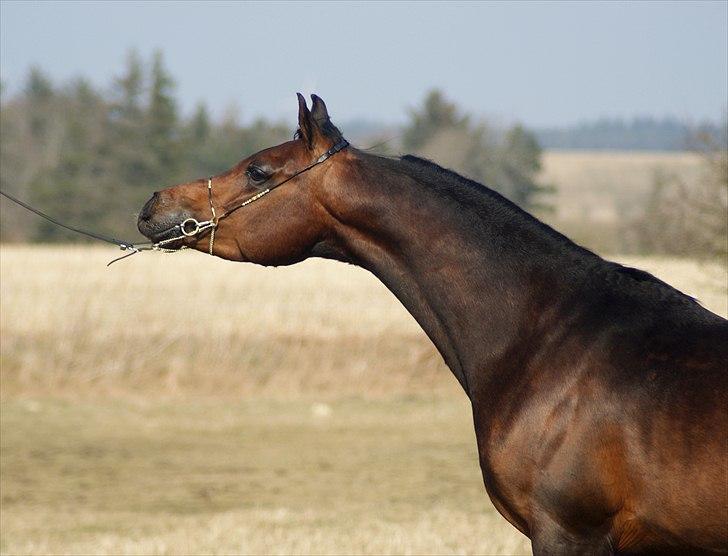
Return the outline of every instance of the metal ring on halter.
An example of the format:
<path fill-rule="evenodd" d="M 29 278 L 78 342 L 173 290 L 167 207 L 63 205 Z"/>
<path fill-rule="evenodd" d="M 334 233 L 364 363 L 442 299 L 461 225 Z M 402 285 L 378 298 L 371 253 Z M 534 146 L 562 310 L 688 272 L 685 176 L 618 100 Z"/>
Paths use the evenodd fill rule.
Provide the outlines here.
<path fill-rule="evenodd" d="M 180 230 L 183 235 L 187 237 L 191 237 L 197 235 L 201 230 L 201 223 L 194 218 L 186 218 L 180 225 Z M 194 225 L 194 227 L 191 231 L 187 231 L 186 226 L 190 223 Z"/>

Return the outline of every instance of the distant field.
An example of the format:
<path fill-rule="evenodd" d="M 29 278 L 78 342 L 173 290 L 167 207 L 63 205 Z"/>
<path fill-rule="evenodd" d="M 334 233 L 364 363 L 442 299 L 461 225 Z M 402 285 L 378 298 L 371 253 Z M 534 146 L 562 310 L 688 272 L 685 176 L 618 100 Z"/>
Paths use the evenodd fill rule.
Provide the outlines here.
<path fill-rule="evenodd" d="M 547 151 L 543 154 L 541 178 L 546 182 L 558 185 L 554 203 L 558 217 L 562 219 L 582 218 L 599 221 L 614 221 L 624 217 L 624 211 L 633 209 L 636 203 L 644 201 L 652 186 L 655 172 L 663 172 L 681 177 L 688 182 L 700 178 L 701 162 L 697 155 L 687 152 L 654 152 L 576 151 Z"/>
<path fill-rule="evenodd" d="M 487 500 L 479 472 L 469 406 L 458 385 L 419 328 L 389 292 L 367 272 L 342 264 L 314 260 L 288 268 L 272 269 L 224 262 L 193 251 L 173 255 L 143 254 L 107 269 L 104 264 L 118 252 L 101 247 L 0 247 L 0 551 L 4 554 L 169 554 L 192 553 L 516 554 L 529 552 L 529 542 L 502 519 Z M 723 269 L 684 260 L 633 258 L 625 262 L 650 270 L 724 315 L 728 312 Z"/>
<path fill-rule="evenodd" d="M 693 183 L 701 177 L 701 161 L 697 155 L 687 152 L 654 152 L 576 151 L 546 151 L 543 156 L 540 181 L 556 186 L 556 193 L 551 200 L 555 213 L 543 216 L 550 223 L 574 239 L 590 247 L 613 252 L 620 249 L 620 226 L 631 219 L 639 217 L 652 187 L 656 172 L 678 177 L 688 184 Z"/>

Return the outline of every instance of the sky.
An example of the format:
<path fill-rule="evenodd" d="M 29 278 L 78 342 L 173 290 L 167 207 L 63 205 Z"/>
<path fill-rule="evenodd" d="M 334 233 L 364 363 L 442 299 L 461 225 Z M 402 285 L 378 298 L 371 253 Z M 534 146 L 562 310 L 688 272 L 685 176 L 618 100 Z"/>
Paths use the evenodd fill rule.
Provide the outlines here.
<path fill-rule="evenodd" d="M 19 90 L 31 66 L 37 65 L 59 83 L 81 75 L 106 89 L 123 70 L 128 50 L 135 47 L 146 60 L 159 47 L 176 82 L 181 108 L 188 115 L 201 100 L 218 116 L 235 105 L 247 120 L 258 116 L 295 122 L 296 108 L 295 92 L 315 92 L 324 98 L 334 121 L 367 120 L 394 124 L 403 122 L 409 109 L 421 102 L 427 90 L 437 86 L 468 112 L 536 127 L 569 125 L 602 117 L 671 116 L 692 122 L 721 119 L 728 104 L 728 2 L 513 2 L 479 3 L 203 2 L 0 2 L 0 75 L 9 93 Z"/>

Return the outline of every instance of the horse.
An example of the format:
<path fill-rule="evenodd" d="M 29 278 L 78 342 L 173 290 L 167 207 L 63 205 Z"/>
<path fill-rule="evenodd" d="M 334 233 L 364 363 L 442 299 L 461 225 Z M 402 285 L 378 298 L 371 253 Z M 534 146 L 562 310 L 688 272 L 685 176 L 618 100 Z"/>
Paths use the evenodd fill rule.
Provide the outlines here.
<path fill-rule="evenodd" d="M 484 486 L 495 508 L 531 541 L 533 554 L 727 553 L 728 549 L 728 408 L 726 392 L 728 356 L 728 321 L 706 310 L 695 300 L 644 271 L 611 262 L 569 240 L 493 190 L 422 158 L 377 156 L 351 146 L 331 120 L 324 100 L 313 94 L 311 108 L 298 93 L 298 130 L 291 141 L 257 152 L 220 175 L 177 185 L 154 193 L 138 215 L 138 228 L 146 237 L 169 249 L 192 248 L 229 260 L 269 265 L 289 265 L 314 256 L 358 265 L 376 275 L 400 301 L 427 334 L 470 399 Z"/>

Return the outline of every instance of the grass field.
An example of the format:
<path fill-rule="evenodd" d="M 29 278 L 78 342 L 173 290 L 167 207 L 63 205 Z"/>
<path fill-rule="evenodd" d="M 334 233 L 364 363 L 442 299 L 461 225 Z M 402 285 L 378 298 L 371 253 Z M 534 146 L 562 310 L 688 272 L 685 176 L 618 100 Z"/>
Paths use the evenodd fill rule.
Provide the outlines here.
<path fill-rule="evenodd" d="M 515 554 L 528 552 L 530 544 L 498 515 L 484 494 L 467 400 L 422 332 L 396 301 L 370 274 L 346 265 L 316 261 L 278 270 L 224 262 L 198 253 L 138 256 L 107 269 L 103 264 L 117 252 L 105 248 L 1 246 L 0 257 L 0 553 L 9 554 L 411 553 Z M 726 316 L 725 270 L 691 261 L 635 258 L 624 261 L 653 272 L 701 300 L 710 309 Z"/>
<path fill-rule="evenodd" d="M 527 553 L 529 542 L 508 525 L 489 504 L 482 488 L 468 406 L 460 400 L 341 401 L 327 404 L 263 401 L 188 403 L 68 401 L 32 399 L 2 402 L 2 552 L 6 554 L 121 554 L 340 553 L 401 554 Z"/>
<path fill-rule="evenodd" d="M 676 175 L 689 183 L 700 178 L 703 168 L 699 155 L 688 152 L 585 151 L 547 151 L 543 153 L 541 180 L 557 185 L 553 203 L 556 208 L 558 217 L 565 220 L 579 218 L 591 221 L 615 221 L 624 217 L 624 211 L 642 205 L 652 185 L 655 172 Z"/>
<path fill-rule="evenodd" d="M 553 213 L 540 215 L 548 222 L 570 237 L 591 248 L 604 252 L 617 252 L 622 249 L 634 247 L 623 237 L 625 224 L 642 216 L 646 200 L 652 189 L 656 174 L 676 177 L 686 184 L 692 184 L 702 179 L 703 163 L 698 155 L 688 152 L 550 151 L 545 151 L 542 158 L 542 169 L 539 178 L 542 182 L 556 186 L 555 194 L 549 200 L 555 209 Z"/>

